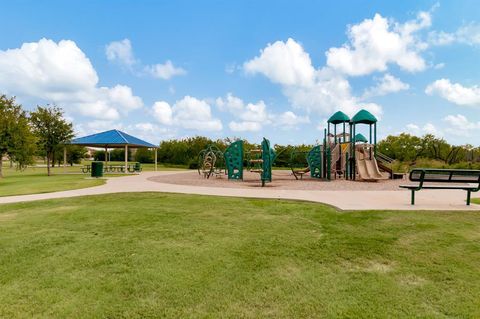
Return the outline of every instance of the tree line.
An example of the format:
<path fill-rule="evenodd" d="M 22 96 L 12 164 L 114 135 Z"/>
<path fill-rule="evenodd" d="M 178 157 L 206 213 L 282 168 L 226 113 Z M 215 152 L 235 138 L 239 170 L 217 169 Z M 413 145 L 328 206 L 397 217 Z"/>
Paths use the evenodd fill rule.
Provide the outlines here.
<path fill-rule="evenodd" d="M 35 156 L 45 156 L 47 163 L 47 174 L 51 176 L 51 166 L 60 155 L 63 157 L 63 146 L 74 137 L 73 125 L 64 118 L 62 109 L 56 106 L 37 106 L 35 110 L 30 112 L 24 110 L 21 104 L 17 103 L 14 97 L 8 97 L 5 95 L 0 95 L 0 178 L 3 178 L 3 158 L 6 157 L 20 169 L 24 168 L 28 165 L 33 163 Z"/>
<path fill-rule="evenodd" d="M 378 143 L 377 150 L 382 153 L 398 161 L 407 163 L 413 166 L 421 159 L 435 160 L 449 166 L 461 163 L 475 163 L 480 161 L 480 147 L 475 147 L 469 144 L 461 145 L 450 145 L 445 139 L 436 137 L 434 135 L 428 134 L 421 137 L 416 136 L 405 133 L 396 136 L 390 135 Z"/>

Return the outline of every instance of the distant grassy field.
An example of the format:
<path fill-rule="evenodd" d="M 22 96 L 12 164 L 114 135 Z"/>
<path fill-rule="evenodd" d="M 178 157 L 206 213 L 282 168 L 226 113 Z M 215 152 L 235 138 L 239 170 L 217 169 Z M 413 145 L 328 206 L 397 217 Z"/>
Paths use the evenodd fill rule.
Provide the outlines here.
<path fill-rule="evenodd" d="M 47 171 L 46 167 L 40 166 L 44 163 L 37 163 L 37 167 L 32 166 L 24 170 L 18 170 L 9 167 L 8 163 L 4 163 L 3 172 L 5 177 L 0 180 L 0 196 L 22 195 L 27 194 L 44 193 L 57 191 L 83 188 L 101 185 L 105 183 L 105 180 L 99 179 L 93 179 L 89 178 L 89 174 L 81 174 L 81 166 L 74 166 L 58 167 L 52 168 L 53 176 L 47 176 Z M 162 165 L 158 165 L 157 170 L 181 170 L 181 168 L 175 167 L 167 167 Z M 154 164 L 143 164 L 142 169 L 146 171 L 154 171 Z M 116 174 L 108 173 L 106 177 L 123 176 L 126 174 L 120 173 Z M 124 162 L 111 162 L 111 165 L 122 165 Z M 84 161 L 83 165 L 89 165 L 91 162 Z"/>
<path fill-rule="evenodd" d="M 323 205 L 290 201 L 211 197 L 145 193 L 63 199 L 0 206 L 0 318 L 149 318 L 153 317 L 236 318 L 416 318 L 480 318 L 480 215 L 475 212 L 341 212 Z"/>

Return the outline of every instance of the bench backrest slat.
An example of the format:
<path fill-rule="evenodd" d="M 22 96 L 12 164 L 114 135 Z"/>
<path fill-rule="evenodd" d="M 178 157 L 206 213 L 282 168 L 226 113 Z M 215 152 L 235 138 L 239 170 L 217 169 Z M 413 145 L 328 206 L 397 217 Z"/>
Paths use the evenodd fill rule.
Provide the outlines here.
<path fill-rule="evenodd" d="M 423 182 L 446 183 L 480 183 L 480 170 L 473 170 L 439 169 L 430 169 L 426 168 L 424 169 L 412 169 L 409 176 L 409 179 L 414 182 L 422 182 L 422 172 L 423 174 Z"/>

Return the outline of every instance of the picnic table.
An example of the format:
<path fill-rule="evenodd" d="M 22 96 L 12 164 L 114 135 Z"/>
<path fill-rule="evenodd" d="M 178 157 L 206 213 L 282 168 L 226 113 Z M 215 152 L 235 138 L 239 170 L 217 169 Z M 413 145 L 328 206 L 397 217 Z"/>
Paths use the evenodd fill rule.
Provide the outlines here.
<path fill-rule="evenodd" d="M 123 165 L 104 165 L 103 169 L 104 173 L 125 173 L 125 166 Z M 131 164 L 127 164 L 127 171 L 131 173 L 137 172 L 141 172 L 142 171 L 141 164 L 139 163 L 135 163 Z M 80 170 L 84 173 L 90 173 L 91 171 L 91 165 L 84 165 Z"/>

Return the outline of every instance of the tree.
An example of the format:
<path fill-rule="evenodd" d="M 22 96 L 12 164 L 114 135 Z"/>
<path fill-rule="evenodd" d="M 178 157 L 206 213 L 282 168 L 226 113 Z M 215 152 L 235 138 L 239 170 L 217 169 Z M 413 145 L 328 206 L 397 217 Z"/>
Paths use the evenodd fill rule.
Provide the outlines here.
<path fill-rule="evenodd" d="M 155 150 L 150 150 L 145 148 L 141 148 L 137 150 L 135 154 L 135 161 L 142 163 L 154 163 Z"/>
<path fill-rule="evenodd" d="M 17 163 L 17 168 L 23 168 L 32 162 L 35 149 L 35 138 L 30 127 L 26 113 L 18 103 L 17 105 L 14 98 L 9 98 L 5 95 L 1 95 L 0 98 L 0 179 L 4 176 L 2 170 L 3 166 L 3 157 L 8 156 L 11 162 Z"/>
<path fill-rule="evenodd" d="M 413 162 L 424 153 L 425 147 L 421 138 L 404 133 L 397 136 L 388 136 L 383 140 L 378 143 L 377 147 L 380 152 L 394 159 L 401 161 L 408 161 Z"/>
<path fill-rule="evenodd" d="M 72 124 L 67 122 L 64 118 L 62 109 L 56 106 L 50 107 L 45 107 L 37 106 L 37 109 L 31 113 L 30 119 L 36 135 L 38 139 L 38 145 L 45 151 L 47 160 L 47 172 L 49 177 L 51 174 L 50 164 L 55 157 L 55 152 L 61 145 L 65 145 L 74 136 Z"/>
<path fill-rule="evenodd" d="M 68 145 L 66 146 L 67 154 L 67 163 L 73 166 L 73 164 L 80 164 L 82 159 L 86 157 L 87 155 L 87 150 L 85 147 L 77 145 Z M 63 147 L 59 147 L 55 152 L 55 160 L 59 167 L 61 163 L 62 163 L 64 159 L 63 152 Z M 52 163 L 52 167 L 54 167 L 55 166 L 53 162 Z"/>

